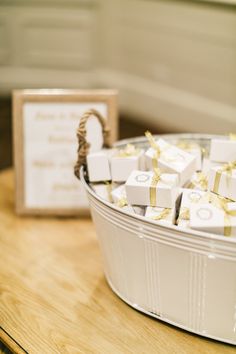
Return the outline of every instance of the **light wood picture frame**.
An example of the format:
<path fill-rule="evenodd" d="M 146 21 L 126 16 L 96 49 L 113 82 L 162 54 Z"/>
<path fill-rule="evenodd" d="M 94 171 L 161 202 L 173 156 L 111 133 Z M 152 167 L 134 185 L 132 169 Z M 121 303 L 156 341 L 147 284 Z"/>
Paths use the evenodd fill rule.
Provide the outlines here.
<path fill-rule="evenodd" d="M 81 116 L 87 109 L 96 108 L 107 119 L 110 130 L 110 142 L 112 143 L 118 139 L 117 90 L 75 90 L 34 89 L 30 90 L 13 90 L 13 131 L 14 153 L 15 185 L 15 200 L 16 212 L 21 215 L 63 215 L 68 216 L 89 214 L 87 198 L 81 184 L 74 175 L 73 168 L 76 161 L 78 144 L 76 137 L 76 131 Z M 98 123 L 93 122 L 95 128 L 89 129 L 95 132 Z"/>

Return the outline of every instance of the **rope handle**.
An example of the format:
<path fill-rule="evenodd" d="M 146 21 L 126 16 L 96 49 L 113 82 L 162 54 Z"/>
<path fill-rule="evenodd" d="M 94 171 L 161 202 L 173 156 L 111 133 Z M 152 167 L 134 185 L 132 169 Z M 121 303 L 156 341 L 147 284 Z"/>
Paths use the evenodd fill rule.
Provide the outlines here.
<path fill-rule="evenodd" d="M 98 120 L 102 127 L 103 141 L 103 147 L 110 147 L 110 130 L 107 124 L 106 120 L 98 111 L 94 109 L 90 109 L 83 114 L 80 120 L 79 126 L 77 130 L 78 149 L 77 152 L 78 156 L 77 161 L 74 168 L 74 172 L 77 178 L 80 179 L 79 174 L 80 168 L 82 165 L 86 165 L 86 158 L 89 151 L 90 145 L 91 144 L 87 142 L 86 137 L 87 130 L 86 129 L 86 124 L 88 120 L 91 116 L 95 116 Z"/>

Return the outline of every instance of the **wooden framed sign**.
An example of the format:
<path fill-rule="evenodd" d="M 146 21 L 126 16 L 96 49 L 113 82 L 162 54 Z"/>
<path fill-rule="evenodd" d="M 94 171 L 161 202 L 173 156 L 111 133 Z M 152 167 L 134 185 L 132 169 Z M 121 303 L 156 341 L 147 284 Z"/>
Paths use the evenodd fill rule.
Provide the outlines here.
<path fill-rule="evenodd" d="M 117 138 L 117 92 L 113 90 L 60 90 L 46 89 L 44 90 L 17 90 L 13 92 L 13 123 L 14 145 L 15 182 L 16 190 L 16 211 L 20 214 L 34 214 L 69 215 L 88 214 L 88 201 L 81 184 L 74 175 L 73 168 L 77 158 L 77 144 L 76 132 L 80 118 L 84 112 L 92 108 L 97 110 L 107 119 L 111 132 L 110 138 L 112 144 Z M 101 126 L 95 117 L 88 120 L 88 140 L 91 144 L 92 151 L 102 146 Z"/>

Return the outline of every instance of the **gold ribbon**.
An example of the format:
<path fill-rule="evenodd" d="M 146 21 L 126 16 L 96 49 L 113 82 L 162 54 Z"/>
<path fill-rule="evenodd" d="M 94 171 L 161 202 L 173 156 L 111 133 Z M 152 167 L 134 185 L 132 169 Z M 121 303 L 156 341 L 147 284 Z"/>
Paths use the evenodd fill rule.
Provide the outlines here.
<path fill-rule="evenodd" d="M 127 199 L 125 197 L 121 197 L 123 198 L 120 198 L 118 202 L 116 204 L 118 207 L 123 208 L 123 207 L 128 205 Z"/>
<path fill-rule="evenodd" d="M 185 207 L 182 207 L 180 210 L 179 216 L 178 219 L 185 220 L 189 220 L 190 218 L 190 212 L 189 208 Z"/>
<path fill-rule="evenodd" d="M 226 201 L 220 200 L 221 207 L 224 212 L 224 235 L 227 236 L 231 236 L 232 231 L 231 220 L 231 216 L 236 216 L 236 210 L 229 210 L 227 205 L 228 204 L 224 202 Z"/>
<path fill-rule="evenodd" d="M 145 135 L 147 138 L 151 147 L 155 150 L 155 153 L 152 159 L 152 164 L 154 169 L 157 169 L 158 167 L 158 160 L 161 154 L 161 150 L 159 146 L 156 142 L 154 138 L 150 132 L 146 130 Z"/>
<path fill-rule="evenodd" d="M 198 172 L 196 173 L 197 177 L 196 180 L 192 180 L 189 186 L 189 188 L 199 187 L 204 191 L 206 191 L 208 188 L 208 180 L 206 175 L 202 172 Z"/>
<path fill-rule="evenodd" d="M 111 193 L 112 191 L 112 183 L 111 183 L 107 181 L 103 182 L 105 183 L 107 190 L 109 202 L 113 203 L 111 202 L 113 202 Z"/>
<path fill-rule="evenodd" d="M 205 149 L 207 148 L 201 147 L 201 152 L 203 157 L 205 157 L 210 153 Z"/>
<path fill-rule="evenodd" d="M 236 140 L 236 133 L 229 133 L 229 139 L 232 140 Z"/>
<path fill-rule="evenodd" d="M 162 150 L 155 140 L 152 135 L 149 131 L 146 131 L 145 134 L 148 140 L 150 145 L 155 152 L 152 158 L 152 163 L 153 169 L 159 168 L 158 167 L 158 160 L 160 157 L 167 162 L 171 162 L 172 163 L 178 160 L 178 155 L 182 157 L 183 160 L 184 158 L 185 157 L 179 154 L 178 154 L 175 156 L 167 156 L 169 155 L 164 152 L 169 149 L 171 146 L 170 144 L 166 144 L 166 145 Z"/>
<path fill-rule="evenodd" d="M 153 220 L 158 220 L 165 219 L 170 213 L 171 209 L 170 208 L 166 208 L 162 211 L 161 212 L 161 213 L 157 215 L 152 217 Z"/>
<path fill-rule="evenodd" d="M 154 174 L 152 178 L 150 189 L 150 205 L 153 207 L 157 206 L 156 205 L 156 190 L 157 184 L 160 180 L 161 178 L 161 174 L 160 169 L 156 168 L 154 170 Z"/>
<path fill-rule="evenodd" d="M 231 216 L 236 217 L 236 210 L 229 210 L 228 207 L 228 201 L 227 199 L 222 197 L 216 196 L 211 195 L 211 203 L 216 207 L 221 209 L 224 213 L 224 236 L 231 236 L 232 231 L 231 220 Z"/>
<path fill-rule="evenodd" d="M 120 149 L 117 154 L 116 157 L 129 157 L 136 156 L 140 153 L 140 149 L 138 149 L 132 144 L 127 144 L 125 148 L 124 149 Z"/>
<path fill-rule="evenodd" d="M 232 174 L 232 170 L 235 169 L 236 169 L 236 160 L 231 162 L 230 162 L 224 165 L 218 170 L 216 172 L 213 188 L 213 192 L 216 193 L 218 193 L 219 186 L 220 184 L 221 176 L 223 172 L 226 172 L 228 176 L 231 176 Z"/>

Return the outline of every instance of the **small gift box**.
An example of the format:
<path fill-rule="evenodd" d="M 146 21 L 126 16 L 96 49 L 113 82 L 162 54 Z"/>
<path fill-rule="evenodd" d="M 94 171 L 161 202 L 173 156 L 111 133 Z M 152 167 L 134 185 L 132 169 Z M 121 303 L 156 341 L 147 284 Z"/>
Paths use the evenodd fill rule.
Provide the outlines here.
<path fill-rule="evenodd" d="M 207 175 L 202 172 L 195 172 L 192 177 L 190 181 L 185 185 L 185 188 L 195 189 L 196 190 L 207 191 L 208 189 L 208 179 Z"/>
<path fill-rule="evenodd" d="M 150 170 L 158 167 L 164 172 L 178 174 L 179 178 L 179 185 L 182 186 L 189 180 L 195 171 L 196 167 L 196 157 L 185 151 L 180 149 L 173 145 L 171 145 L 162 139 L 155 140 L 149 132 L 145 132 L 151 146 L 145 153 L 147 170 L 148 169 Z"/>
<path fill-rule="evenodd" d="M 210 153 L 210 159 L 211 161 L 220 162 L 226 162 L 234 160 L 236 156 L 236 140 L 235 136 L 233 139 L 233 135 L 232 133 L 232 138 L 224 139 L 213 139 L 211 140 Z"/>
<path fill-rule="evenodd" d="M 121 185 L 113 190 L 112 190 L 111 194 L 112 200 L 116 206 L 117 206 L 128 212 L 133 213 L 140 215 L 144 215 L 145 211 L 145 208 L 142 206 L 137 206 L 129 205 L 127 199 L 126 195 L 125 184 L 123 184 Z"/>
<path fill-rule="evenodd" d="M 142 170 L 143 168 L 143 162 L 142 158 L 143 154 L 143 150 L 137 148 L 133 145 L 132 144 L 128 144 L 124 149 L 118 150 L 111 156 L 111 172 L 112 180 L 118 182 L 125 182 L 133 170 Z"/>
<path fill-rule="evenodd" d="M 228 236 L 236 236 L 236 203 L 227 203 L 226 201 L 219 199 L 217 203 L 199 204 L 191 205 L 190 210 L 190 228 L 195 230 L 204 231 L 221 235 Z"/>
<path fill-rule="evenodd" d="M 90 185 L 91 187 L 98 196 L 110 202 L 112 202 L 112 190 L 113 186 L 111 182 L 106 182 L 102 183 L 90 183 Z"/>
<path fill-rule="evenodd" d="M 208 181 L 209 190 L 226 198 L 228 198 L 234 201 L 236 201 L 236 161 L 229 163 L 222 166 L 219 166 L 211 168 L 209 176 L 209 183 Z"/>
<path fill-rule="evenodd" d="M 200 203 L 201 201 L 204 202 L 208 202 L 208 198 L 203 200 L 204 196 L 208 193 L 202 191 L 191 189 L 187 189 L 183 188 L 182 191 L 181 206 L 180 204 L 179 215 L 177 221 L 178 226 L 185 227 L 189 227 L 190 213 L 190 208 L 192 204 Z"/>
<path fill-rule="evenodd" d="M 195 168 L 196 171 L 200 171 L 202 168 L 202 149 L 198 144 L 189 142 L 190 141 L 181 140 L 175 145 L 179 148 L 185 151 L 186 151 L 196 157 Z"/>
<path fill-rule="evenodd" d="M 151 171 L 142 171 L 136 170 L 131 173 L 125 185 L 127 198 L 129 204 L 138 205 L 157 206 L 165 208 L 173 208 L 178 195 L 179 189 L 177 186 L 178 180 L 178 174 L 161 174 L 159 170 Z"/>
<path fill-rule="evenodd" d="M 109 160 L 109 152 L 104 149 L 98 152 L 92 152 L 87 155 L 87 164 L 89 180 L 90 182 L 94 182 L 107 181 L 111 180 L 111 176 Z"/>
<path fill-rule="evenodd" d="M 152 207 L 147 207 L 146 210 L 145 217 L 157 221 L 161 224 L 166 225 L 173 225 L 175 222 L 175 214 L 176 210 L 175 207 L 171 208 Z"/>

